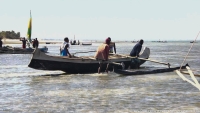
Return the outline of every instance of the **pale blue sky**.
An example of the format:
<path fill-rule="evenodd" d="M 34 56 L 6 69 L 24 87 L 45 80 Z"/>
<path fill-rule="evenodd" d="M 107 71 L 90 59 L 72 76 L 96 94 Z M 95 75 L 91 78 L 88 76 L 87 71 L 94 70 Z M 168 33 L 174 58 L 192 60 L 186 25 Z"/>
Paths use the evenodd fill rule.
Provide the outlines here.
<path fill-rule="evenodd" d="M 136 40 L 140 39 L 149 40 L 194 40 L 200 30 L 200 0 L 0 0 L 0 31 L 13 30 L 17 32 L 21 32 L 21 36 L 26 36 L 27 28 L 30 15 L 29 14 L 31 9 L 33 22 L 32 26 L 32 38 L 37 37 L 41 39 L 47 38 L 62 39 L 65 37 L 72 39 L 75 35 L 77 39 L 84 40 L 82 39 L 97 40 L 103 40 L 108 36 L 112 38 L 112 40 Z"/>

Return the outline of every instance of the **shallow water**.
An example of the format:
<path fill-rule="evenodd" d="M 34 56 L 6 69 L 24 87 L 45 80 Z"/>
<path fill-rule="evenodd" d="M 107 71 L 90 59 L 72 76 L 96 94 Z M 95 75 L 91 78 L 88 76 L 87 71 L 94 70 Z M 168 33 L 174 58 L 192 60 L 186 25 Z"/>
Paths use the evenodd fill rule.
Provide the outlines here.
<path fill-rule="evenodd" d="M 145 112 L 160 110 L 170 110 L 174 112 L 196 112 L 200 110 L 200 93 L 198 89 L 194 87 L 189 83 L 183 80 L 174 72 L 155 74 L 132 76 L 122 76 L 113 72 L 98 74 L 97 73 L 91 74 L 67 74 L 61 71 L 45 71 L 32 69 L 27 66 L 30 61 L 31 54 L 0 54 L 0 111 L 9 112 L 103 112 L 101 113 L 110 112 L 132 112 L 136 111 Z M 171 42 L 165 43 L 145 42 L 143 46 L 149 47 L 151 52 L 150 58 L 153 59 L 164 62 L 168 62 L 173 66 L 179 66 L 183 61 L 191 45 L 189 42 Z M 185 63 L 189 63 L 191 69 L 199 69 L 200 63 L 200 50 L 199 52 L 200 44 L 195 43 Z M 134 45 L 134 43 L 130 43 L 116 43 L 117 49 L 117 53 L 122 54 L 128 54 Z M 94 51 L 100 43 L 95 43 L 91 46 L 71 46 L 70 51 L 72 53 L 82 51 Z M 162 67 L 168 67 L 164 65 L 150 62 L 146 62 L 140 67 L 145 68 L 149 68 L 156 69 Z M 58 52 L 59 45 L 47 45 L 50 55 L 58 55 L 59 51 Z M 78 56 L 87 55 L 94 55 L 94 53 L 88 53 L 84 54 L 74 54 Z M 200 77 L 196 79 L 200 82 Z M 184 75 L 188 78 L 190 76 Z M 13 46 L 19 46 L 18 44 Z"/>

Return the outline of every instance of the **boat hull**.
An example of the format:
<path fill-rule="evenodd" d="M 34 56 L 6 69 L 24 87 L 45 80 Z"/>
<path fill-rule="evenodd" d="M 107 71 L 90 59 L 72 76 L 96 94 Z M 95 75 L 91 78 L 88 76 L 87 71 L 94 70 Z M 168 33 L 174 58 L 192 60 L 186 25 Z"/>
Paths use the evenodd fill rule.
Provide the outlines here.
<path fill-rule="evenodd" d="M 46 70 L 60 70 L 65 72 L 68 73 L 76 74 L 81 73 L 94 73 L 98 71 L 99 66 L 99 62 L 89 63 L 80 63 L 68 62 L 64 62 L 54 61 L 46 60 L 32 59 L 29 65 L 28 66 L 35 69 Z M 118 69 L 122 69 L 122 66 L 121 65 L 118 65 L 110 63 L 109 67 L 109 71 L 112 71 L 114 67 Z M 105 71 L 107 64 L 108 63 L 103 63 L 102 66 L 101 71 Z M 130 61 L 124 61 L 123 63 L 125 64 L 125 68 L 127 68 L 126 65 L 127 67 L 130 63 Z M 119 63 L 119 64 L 123 61 L 119 62 L 115 62 L 115 63 Z"/>
<path fill-rule="evenodd" d="M 95 73 L 98 71 L 99 65 L 99 61 L 98 61 L 93 57 L 75 57 L 71 58 L 60 56 L 53 56 L 47 55 L 39 50 L 40 49 L 36 49 L 33 54 L 32 58 L 28 66 L 35 69 L 46 70 L 59 70 L 63 71 L 67 73 L 71 73 L 75 74 L 80 73 Z M 121 69 L 124 67 L 121 65 L 122 61 L 125 66 L 124 68 L 127 69 L 129 66 L 131 62 L 131 58 L 118 55 L 113 54 L 115 55 L 109 55 L 109 61 L 105 61 L 102 65 L 101 71 L 105 71 L 108 62 L 110 64 L 109 67 L 109 71 L 113 71 L 113 68 L 120 69 Z M 143 58 L 148 58 L 151 50 L 147 49 L 143 53 Z M 146 61 L 142 60 L 139 65 L 143 64 Z"/>

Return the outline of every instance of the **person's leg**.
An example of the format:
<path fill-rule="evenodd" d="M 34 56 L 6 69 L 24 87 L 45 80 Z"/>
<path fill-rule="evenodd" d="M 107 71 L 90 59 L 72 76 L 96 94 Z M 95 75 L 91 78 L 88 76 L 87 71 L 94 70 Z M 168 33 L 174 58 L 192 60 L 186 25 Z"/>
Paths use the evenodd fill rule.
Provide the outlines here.
<path fill-rule="evenodd" d="M 99 63 L 98 74 L 100 74 L 101 70 L 102 63 L 101 62 Z"/>
<path fill-rule="evenodd" d="M 139 59 L 135 59 L 137 67 L 138 70 L 140 67 L 140 60 Z"/>
<path fill-rule="evenodd" d="M 108 62 L 106 69 L 107 74 L 108 73 L 109 63 Z"/>

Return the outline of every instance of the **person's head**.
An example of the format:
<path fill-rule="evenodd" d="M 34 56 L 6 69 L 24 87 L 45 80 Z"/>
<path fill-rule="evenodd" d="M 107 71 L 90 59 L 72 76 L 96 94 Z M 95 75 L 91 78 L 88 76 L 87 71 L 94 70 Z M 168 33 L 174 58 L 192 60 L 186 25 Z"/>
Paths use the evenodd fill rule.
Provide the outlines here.
<path fill-rule="evenodd" d="M 144 41 L 142 40 L 144 39 L 142 39 L 138 42 L 142 45 Z"/>
<path fill-rule="evenodd" d="M 109 37 L 108 38 L 111 42 L 111 38 Z"/>
<path fill-rule="evenodd" d="M 65 42 L 69 42 L 69 41 L 68 37 L 65 37 L 64 40 Z"/>
<path fill-rule="evenodd" d="M 37 39 L 38 38 L 34 39 L 37 40 Z"/>
<path fill-rule="evenodd" d="M 109 45 L 111 40 L 108 38 L 105 40 L 105 43 Z"/>

